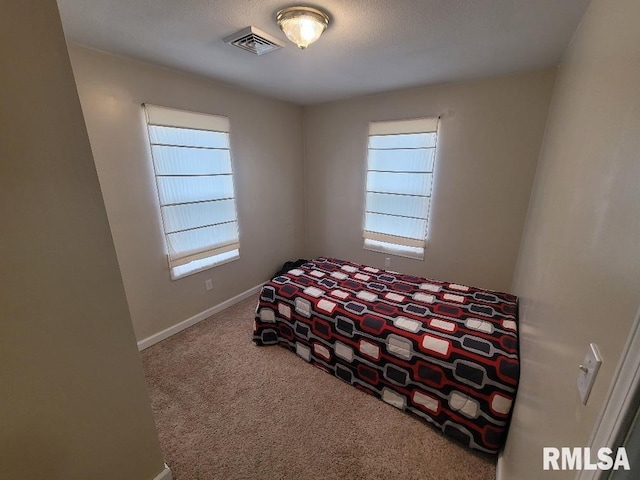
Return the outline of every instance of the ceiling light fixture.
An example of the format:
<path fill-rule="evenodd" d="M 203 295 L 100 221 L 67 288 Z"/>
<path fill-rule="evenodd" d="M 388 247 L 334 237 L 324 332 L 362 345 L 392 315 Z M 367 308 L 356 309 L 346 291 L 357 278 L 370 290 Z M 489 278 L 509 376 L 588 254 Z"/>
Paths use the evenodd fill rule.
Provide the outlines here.
<path fill-rule="evenodd" d="M 283 9 L 277 12 L 276 19 L 277 23 L 289 40 L 296 44 L 301 49 L 305 49 L 311 44 L 317 41 L 328 25 L 329 21 L 328 15 L 320 10 L 311 7 L 301 6 L 296 6 Z"/>

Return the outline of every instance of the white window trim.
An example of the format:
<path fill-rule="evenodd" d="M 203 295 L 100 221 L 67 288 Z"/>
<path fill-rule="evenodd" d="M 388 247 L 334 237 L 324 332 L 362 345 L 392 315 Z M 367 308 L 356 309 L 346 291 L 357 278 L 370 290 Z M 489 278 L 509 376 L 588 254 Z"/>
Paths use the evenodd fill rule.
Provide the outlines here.
<path fill-rule="evenodd" d="M 200 260 L 204 264 L 193 268 L 188 268 L 189 264 L 184 265 L 171 268 L 169 265 L 171 280 L 176 280 L 219 266 L 238 260 L 240 258 L 239 249 L 224 253 L 216 255 L 212 257 L 208 257 Z M 220 259 L 220 257 L 228 253 L 234 255 Z M 181 273 L 176 273 L 177 271 Z"/>
<path fill-rule="evenodd" d="M 417 260 L 424 260 L 424 256 L 426 248 L 428 242 L 425 240 L 424 247 L 408 247 L 401 245 L 387 244 L 383 245 L 376 241 L 366 238 L 365 237 L 363 249 L 370 251 Z"/>
<path fill-rule="evenodd" d="M 396 135 L 416 133 L 425 133 L 425 127 L 431 132 L 435 132 L 434 156 L 432 172 L 433 178 L 431 189 L 429 207 L 425 218 L 426 224 L 424 238 L 419 247 L 415 247 L 393 243 L 383 242 L 384 235 L 366 231 L 367 194 L 368 192 L 365 179 L 364 205 L 362 224 L 362 230 L 364 239 L 363 246 L 364 250 L 423 261 L 429 243 L 428 239 L 435 179 L 435 171 L 437 162 L 438 140 L 440 115 L 435 116 L 405 120 L 389 121 L 380 121 L 370 122 L 367 137 L 367 153 L 365 171 L 369 173 L 369 137 L 373 135 Z M 407 239 L 409 243 L 415 243 L 415 239 Z"/>
<path fill-rule="evenodd" d="M 142 104 L 144 121 L 147 132 L 147 144 L 149 148 L 149 156 L 151 160 L 157 197 L 157 204 L 162 224 L 162 234 L 165 251 L 165 257 L 172 282 L 173 281 L 219 266 L 232 262 L 240 258 L 240 224 L 237 213 L 237 201 L 235 179 L 235 175 L 233 171 L 233 158 L 231 146 L 230 123 L 228 117 L 165 107 L 146 103 Z M 230 247 L 237 247 L 230 250 L 224 246 L 212 249 L 213 250 L 222 249 L 221 253 L 191 261 L 182 265 L 172 265 L 170 260 L 168 240 L 165 220 L 162 210 L 160 192 L 158 185 L 152 150 L 152 144 L 148 128 L 152 125 L 222 132 L 229 134 L 229 154 L 231 166 L 231 180 L 233 184 L 235 217 L 238 235 L 238 240 Z M 187 266 L 197 262 L 201 262 L 191 268 Z"/>

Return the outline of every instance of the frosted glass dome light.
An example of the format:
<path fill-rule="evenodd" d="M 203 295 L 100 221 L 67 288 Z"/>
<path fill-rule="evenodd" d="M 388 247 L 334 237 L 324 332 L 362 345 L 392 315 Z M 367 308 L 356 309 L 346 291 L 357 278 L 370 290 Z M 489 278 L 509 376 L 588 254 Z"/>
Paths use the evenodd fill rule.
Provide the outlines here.
<path fill-rule="evenodd" d="M 305 49 L 311 44 L 318 40 L 321 35 L 327 27 L 329 22 L 329 18 L 327 14 L 315 8 L 299 6 L 285 8 L 279 11 L 276 16 L 277 23 L 289 40 L 296 44 L 301 49 Z"/>

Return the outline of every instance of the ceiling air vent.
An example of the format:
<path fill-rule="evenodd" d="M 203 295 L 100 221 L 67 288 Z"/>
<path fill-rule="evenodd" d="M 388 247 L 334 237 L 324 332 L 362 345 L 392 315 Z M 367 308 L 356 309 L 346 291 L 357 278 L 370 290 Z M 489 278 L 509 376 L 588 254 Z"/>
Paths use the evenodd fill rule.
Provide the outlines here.
<path fill-rule="evenodd" d="M 257 55 L 262 55 L 281 48 L 285 46 L 280 40 L 252 26 L 249 26 L 223 39 L 225 42 Z"/>

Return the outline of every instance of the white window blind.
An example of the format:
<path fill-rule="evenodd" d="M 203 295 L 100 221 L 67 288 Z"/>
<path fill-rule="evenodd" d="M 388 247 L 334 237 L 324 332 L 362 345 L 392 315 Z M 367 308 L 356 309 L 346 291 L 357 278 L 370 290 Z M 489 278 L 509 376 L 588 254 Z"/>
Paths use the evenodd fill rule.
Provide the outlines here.
<path fill-rule="evenodd" d="M 239 258 L 240 247 L 229 140 L 229 118 L 184 111 L 144 104 L 153 164 L 169 262 L 172 278 L 176 278 Z"/>
<path fill-rule="evenodd" d="M 369 126 L 368 158 L 363 236 L 365 249 L 422 259 L 424 255 L 430 209 L 437 134 L 438 117 L 431 118 L 386 122 L 372 122 Z"/>

